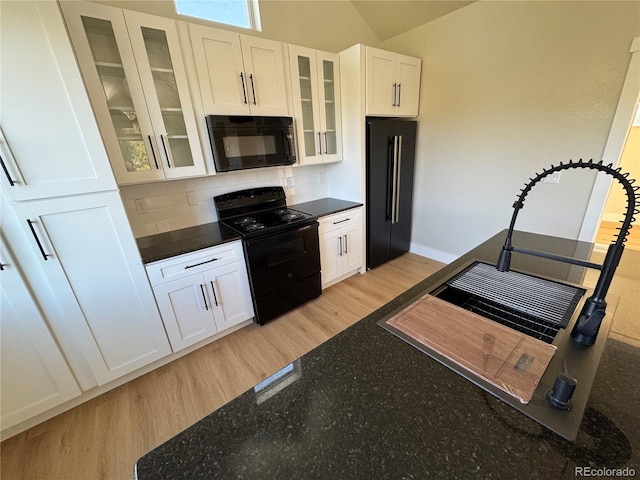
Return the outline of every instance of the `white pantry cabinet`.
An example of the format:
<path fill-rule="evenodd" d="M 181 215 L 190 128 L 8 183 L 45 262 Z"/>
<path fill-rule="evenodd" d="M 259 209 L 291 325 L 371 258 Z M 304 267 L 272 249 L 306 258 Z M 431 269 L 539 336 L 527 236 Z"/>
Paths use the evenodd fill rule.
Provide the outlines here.
<path fill-rule="evenodd" d="M 202 99 L 205 114 L 273 116 L 289 116 L 285 75 L 283 44 L 275 41 L 193 24 L 189 24 L 191 42 Z"/>
<path fill-rule="evenodd" d="M 72 197 L 65 197 L 12 204 L 19 222 L 29 241 L 30 251 L 38 257 L 38 265 L 47 280 L 53 296 L 63 312 L 67 331 L 71 332 L 86 364 L 99 386 L 170 354 L 170 349 L 163 325 L 118 192 L 105 192 Z"/>
<path fill-rule="evenodd" d="M 289 45 L 295 115 L 298 143 L 298 160 L 301 165 L 342 161 L 341 111 L 340 74 L 339 55 L 298 46 Z"/>
<path fill-rule="evenodd" d="M 362 255 L 363 223 L 362 216 L 362 207 L 319 218 L 319 230 L 322 277 L 322 286 L 325 288 L 353 274 L 363 266 Z"/>
<path fill-rule="evenodd" d="M 366 114 L 373 116 L 418 116 L 421 63 L 420 59 L 378 49 L 366 46 L 365 62 L 366 70 Z"/>
<path fill-rule="evenodd" d="M 67 25 L 118 184 L 127 184 L 171 178 L 179 178 L 207 174 L 199 139 L 199 135 L 179 43 L 176 24 L 173 20 L 86 2 L 62 2 L 62 8 Z"/>
<path fill-rule="evenodd" d="M 147 272 L 174 352 L 178 351 L 254 317 L 251 295 L 241 241 L 236 241 L 194 252 L 147 265 Z"/>
<path fill-rule="evenodd" d="M 74 55 L 57 2 L 3 1 L 0 5 L 0 95 L 3 104 L 0 110 L 0 139 L 1 181 L 11 201 L 18 201 L 115 189 L 116 185 L 83 82 Z"/>
<path fill-rule="evenodd" d="M 65 359 L 48 328 L 46 321 L 39 307 L 33 298 L 4 236 L 0 240 L 0 288 L 1 292 L 0 353 L 0 376 L 2 380 L 2 387 L 0 391 L 0 426 L 3 431 L 21 422 L 80 395 L 81 391 Z"/>

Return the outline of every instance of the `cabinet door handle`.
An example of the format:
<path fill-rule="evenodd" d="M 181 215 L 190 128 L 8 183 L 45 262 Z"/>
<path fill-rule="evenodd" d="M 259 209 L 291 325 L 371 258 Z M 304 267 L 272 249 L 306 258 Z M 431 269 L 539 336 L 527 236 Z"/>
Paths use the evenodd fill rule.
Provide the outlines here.
<path fill-rule="evenodd" d="M 401 103 L 401 83 L 398 83 L 397 88 L 398 93 L 397 98 L 397 106 L 400 107 Z"/>
<path fill-rule="evenodd" d="M 334 225 L 342 223 L 349 221 L 350 221 L 350 218 L 348 218 L 338 221 L 331 222 L 334 224 Z"/>
<path fill-rule="evenodd" d="M 344 236 L 344 254 L 347 255 L 348 253 L 348 242 L 347 238 L 348 238 L 346 234 Z"/>
<path fill-rule="evenodd" d="M 397 87 L 397 83 L 394 83 L 392 84 L 393 88 L 393 101 L 392 106 L 397 106 L 396 103 Z"/>
<path fill-rule="evenodd" d="M 26 220 L 33 235 L 35 239 L 37 245 L 45 261 L 48 260 L 48 257 L 53 255 L 47 254 L 45 252 L 43 246 L 37 234 L 33 225 L 33 222 L 29 219 Z"/>
<path fill-rule="evenodd" d="M 200 284 L 201 290 L 202 295 L 205 307 L 207 311 L 209 310 L 208 306 L 204 289 L 204 285 L 202 284 Z"/>
<path fill-rule="evenodd" d="M 215 288 L 214 283 L 213 281 L 210 281 L 212 290 L 213 291 L 214 301 L 216 306 L 219 306 L 219 304 L 218 302 Z"/>
<path fill-rule="evenodd" d="M 318 154 L 322 154 L 321 136 L 321 132 L 319 130 L 317 134 L 318 140 Z"/>
<path fill-rule="evenodd" d="M 148 135 L 148 138 L 152 154 L 156 169 L 159 169 L 159 165 L 158 164 L 156 155 L 151 135 Z"/>
<path fill-rule="evenodd" d="M 168 167 L 171 168 L 171 164 L 170 160 L 171 158 L 171 154 L 170 145 L 168 145 L 168 136 L 166 142 L 165 141 L 165 136 L 161 134 L 160 136 L 163 147 L 163 148 L 167 162 Z"/>
<path fill-rule="evenodd" d="M 10 186 L 15 186 L 15 180 L 13 180 L 1 156 L 0 157 L 0 163 L 3 171 L 7 178 L 9 182 Z"/>
<path fill-rule="evenodd" d="M 341 256 L 343 255 L 342 244 L 342 236 L 341 236 L 339 237 L 338 238 L 338 244 L 339 248 L 338 255 Z"/>
<path fill-rule="evenodd" d="M 257 105 L 257 101 L 255 91 L 254 83 L 253 74 L 249 74 L 249 78 L 251 82 L 252 93 L 253 97 L 253 104 L 256 105 Z"/>
<path fill-rule="evenodd" d="M 328 154 L 328 148 L 327 137 L 327 133 L 325 130 L 324 135 L 325 150 L 324 153 L 327 154 Z"/>
<path fill-rule="evenodd" d="M 209 263 L 219 260 L 216 258 L 212 258 L 212 259 L 198 263 L 190 265 L 185 266 L 184 269 L 194 268 L 195 267 Z"/>
<path fill-rule="evenodd" d="M 242 85 L 243 94 L 244 98 L 244 104 L 248 104 L 247 99 L 246 87 L 244 77 L 244 75 L 242 71 L 240 74 Z"/>

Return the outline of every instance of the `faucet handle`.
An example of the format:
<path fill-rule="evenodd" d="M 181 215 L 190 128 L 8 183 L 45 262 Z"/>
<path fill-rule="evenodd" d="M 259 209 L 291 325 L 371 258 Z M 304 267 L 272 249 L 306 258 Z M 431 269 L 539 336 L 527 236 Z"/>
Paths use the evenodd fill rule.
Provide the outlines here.
<path fill-rule="evenodd" d="M 547 392 L 546 398 L 550 405 L 556 408 L 564 410 L 570 410 L 572 406 L 571 398 L 577 385 L 577 379 L 571 375 L 567 370 L 566 361 L 563 361 L 563 367 L 564 371 L 558 373 L 552 389 Z"/>

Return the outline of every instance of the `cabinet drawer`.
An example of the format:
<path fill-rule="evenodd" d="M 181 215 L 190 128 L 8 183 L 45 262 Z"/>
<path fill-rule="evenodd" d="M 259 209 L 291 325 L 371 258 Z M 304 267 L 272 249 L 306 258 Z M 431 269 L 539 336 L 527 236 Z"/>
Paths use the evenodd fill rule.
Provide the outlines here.
<path fill-rule="evenodd" d="M 359 207 L 332 215 L 320 218 L 319 221 L 319 232 L 320 234 L 360 223 L 361 207 Z"/>
<path fill-rule="evenodd" d="M 241 241 L 236 241 L 186 254 L 178 256 L 172 258 L 151 263 L 146 266 L 148 276 L 150 281 L 153 286 L 180 279 L 193 274 L 234 262 L 240 261 L 244 262 L 244 257 L 242 245 Z"/>

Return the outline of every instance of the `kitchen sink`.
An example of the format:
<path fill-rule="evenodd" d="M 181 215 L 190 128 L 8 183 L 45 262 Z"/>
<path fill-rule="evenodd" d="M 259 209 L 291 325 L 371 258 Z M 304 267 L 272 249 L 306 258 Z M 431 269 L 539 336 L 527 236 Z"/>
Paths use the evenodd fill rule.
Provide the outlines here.
<path fill-rule="evenodd" d="M 436 297 L 542 341 L 552 344 L 560 329 L 566 328 L 580 300 L 587 293 L 585 289 L 513 271 L 505 272 L 498 271 L 495 266 L 480 262 L 475 262 L 446 281 L 430 293 Z"/>

